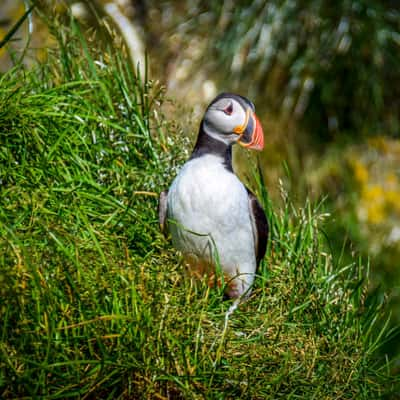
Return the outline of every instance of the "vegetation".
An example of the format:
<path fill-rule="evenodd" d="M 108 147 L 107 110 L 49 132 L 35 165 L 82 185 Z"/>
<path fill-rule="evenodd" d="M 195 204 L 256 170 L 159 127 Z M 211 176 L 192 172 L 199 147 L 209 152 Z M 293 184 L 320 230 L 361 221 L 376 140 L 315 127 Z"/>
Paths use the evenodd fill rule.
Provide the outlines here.
<path fill-rule="evenodd" d="M 350 134 L 359 136 L 375 134 L 383 131 L 388 135 L 398 135 L 399 125 L 398 88 L 391 84 L 400 78 L 397 66 L 400 32 L 399 9 L 390 1 L 341 0 L 333 4 L 325 0 L 299 1 L 274 1 L 268 1 L 229 3 L 214 3 L 213 17 L 219 24 L 213 43 L 218 61 L 229 65 L 232 78 L 246 86 L 270 105 L 303 121 L 309 133 L 314 135 L 314 142 L 326 143 L 336 136 Z"/>
<path fill-rule="evenodd" d="M 0 317 L 0 397 L 5 398 L 239 398 L 331 398 L 368 399 L 394 395 L 399 381 L 389 373 L 390 366 L 376 351 L 396 333 L 387 329 L 376 330 L 379 321 L 388 321 L 378 296 L 367 296 L 368 268 L 357 257 L 346 265 L 331 257 L 322 229 L 325 216 L 321 206 L 308 203 L 301 209 L 294 208 L 282 189 L 282 204 L 272 205 L 261 178 L 256 174 L 257 190 L 271 221 L 271 241 L 251 298 L 224 323 L 230 303 L 222 301 L 222 290 L 211 290 L 202 282 L 193 282 L 185 276 L 180 258 L 158 231 L 156 208 L 156 194 L 170 182 L 176 168 L 186 156 L 187 143 L 183 140 L 179 127 L 165 122 L 160 106 L 163 96 L 156 84 L 138 76 L 125 61 L 124 49 L 100 51 L 93 41 L 85 41 L 74 21 L 65 26 L 54 19 L 50 28 L 57 45 L 47 53 L 47 61 L 27 70 L 21 62 L 0 77 Z"/>
<path fill-rule="evenodd" d="M 355 251 L 371 259 L 372 280 L 374 287 L 381 286 L 393 310 L 393 325 L 398 324 L 400 291 L 399 257 L 400 251 L 400 211 L 398 205 L 400 182 L 400 159 L 398 155 L 400 118 L 399 110 L 400 14 L 398 4 L 392 1 L 341 0 L 334 3 L 325 0 L 297 1 L 235 1 L 179 2 L 171 0 L 160 10 L 150 2 L 147 29 L 157 26 L 156 37 L 160 37 L 163 45 L 157 47 L 157 52 L 170 50 L 176 78 L 175 87 L 181 88 L 186 83 L 187 98 L 198 98 L 199 86 L 190 92 L 200 74 L 201 82 L 213 80 L 217 90 L 236 90 L 247 94 L 254 100 L 268 137 L 268 146 L 260 161 L 272 196 L 276 198 L 277 179 L 285 179 L 285 186 L 290 187 L 291 199 L 301 204 L 308 198 L 327 197 L 326 206 L 334 216 L 327 228 L 334 254 L 350 254 Z M 400 336 L 391 345 L 392 354 L 400 353 Z M 160 28 L 155 20 L 171 21 Z"/>
<path fill-rule="evenodd" d="M 398 100 L 400 51 L 399 6 L 392 1 L 344 0 L 333 3 L 323 0 L 297 1 L 178 2 L 171 0 L 159 7 L 151 1 L 147 2 L 148 10 L 144 15 L 146 38 L 150 48 L 156 37 L 158 41 L 154 55 L 166 60 L 168 67 L 159 72 L 161 77 L 172 70 L 166 78 L 171 92 L 185 93 L 185 101 L 204 99 L 203 85 L 214 86 L 216 90 L 236 90 L 247 94 L 254 100 L 268 137 L 268 147 L 261 160 L 267 182 L 273 189 L 289 168 L 290 174 L 285 183 L 302 203 L 306 197 L 328 196 L 329 209 L 334 213 L 332 236 L 337 252 L 342 252 L 344 236 L 350 248 L 372 258 L 371 266 L 375 285 L 381 282 L 392 303 L 394 314 L 400 319 L 396 298 L 400 298 L 398 269 L 400 249 L 399 225 L 400 211 L 395 204 L 400 184 L 398 148 L 400 119 Z M 360 165 L 369 172 L 367 181 L 359 182 Z"/>
<path fill-rule="evenodd" d="M 335 209 L 335 223 L 327 225 L 327 233 L 331 239 L 330 243 L 335 253 L 343 254 L 349 263 L 355 248 L 368 255 L 372 266 L 371 271 L 371 282 L 374 287 L 384 289 L 389 305 L 393 311 L 392 322 L 393 326 L 398 325 L 400 321 L 399 307 L 400 303 L 400 277 L 398 270 L 400 255 L 399 239 L 400 211 L 399 205 L 400 195 L 400 181 L 397 176 L 396 169 L 400 159 L 400 148 L 398 140 L 376 136 L 369 139 L 363 144 L 349 146 L 346 150 L 333 145 L 326 154 L 319 167 L 308 175 L 308 184 L 320 195 L 328 193 L 334 198 L 333 205 Z M 387 349 L 394 355 L 399 355 L 400 346 L 399 337 L 395 337 Z"/>

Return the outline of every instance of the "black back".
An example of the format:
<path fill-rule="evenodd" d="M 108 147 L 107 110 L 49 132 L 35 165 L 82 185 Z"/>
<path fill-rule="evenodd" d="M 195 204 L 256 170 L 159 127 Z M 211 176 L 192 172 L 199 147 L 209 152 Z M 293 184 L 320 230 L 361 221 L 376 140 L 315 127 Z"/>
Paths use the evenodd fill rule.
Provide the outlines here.
<path fill-rule="evenodd" d="M 251 215 L 253 224 L 253 230 L 255 238 L 255 244 L 256 262 L 258 267 L 266 252 L 267 242 L 268 241 L 269 229 L 268 221 L 264 212 L 264 211 L 255 195 L 246 187 L 247 192 L 248 194 L 250 210 Z"/>

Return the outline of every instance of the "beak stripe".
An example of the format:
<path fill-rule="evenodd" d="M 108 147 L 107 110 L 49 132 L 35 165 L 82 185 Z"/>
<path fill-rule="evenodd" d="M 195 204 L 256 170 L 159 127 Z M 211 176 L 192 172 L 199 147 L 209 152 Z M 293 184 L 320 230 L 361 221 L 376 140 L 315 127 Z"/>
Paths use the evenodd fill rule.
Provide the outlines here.
<path fill-rule="evenodd" d="M 264 146 L 264 139 L 263 130 L 261 125 L 255 113 L 251 112 L 251 116 L 247 117 L 247 125 L 240 135 L 238 143 L 244 147 L 253 149 L 258 150 L 262 150 Z"/>
<path fill-rule="evenodd" d="M 248 120 L 247 125 L 245 129 L 242 133 L 240 139 L 239 139 L 243 145 L 246 145 L 251 144 L 254 138 L 255 128 L 255 120 L 253 116 L 251 116 Z"/>
<path fill-rule="evenodd" d="M 240 135 L 244 134 L 245 131 L 247 127 L 249 119 L 250 114 L 250 110 L 248 108 L 246 111 L 246 117 L 245 121 L 243 125 L 239 125 L 234 128 L 233 132 Z"/>

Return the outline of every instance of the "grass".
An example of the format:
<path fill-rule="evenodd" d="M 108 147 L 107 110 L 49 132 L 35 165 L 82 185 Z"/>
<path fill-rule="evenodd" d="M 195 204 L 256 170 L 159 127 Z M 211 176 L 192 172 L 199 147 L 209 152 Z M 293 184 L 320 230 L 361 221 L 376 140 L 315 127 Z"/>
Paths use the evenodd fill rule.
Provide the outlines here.
<path fill-rule="evenodd" d="M 233 398 L 372 399 L 395 394 L 399 379 L 390 375 L 390 364 L 378 357 L 377 349 L 394 333 L 377 327 L 386 318 L 383 305 L 378 296 L 367 295 L 368 269 L 359 259 L 345 266 L 332 259 L 323 232 L 324 216 L 320 206 L 307 203 L 302 209 L 295 209 L 284 192 L 281 206 L 272 205 L 259 174 L 255 174 L 258 192 L 270 219 L 272 237 L 251 298 L 237 309 L 224 330 L 224 318 L 231 302 L 222 301 L 222 290 L 210 290 L 203 281 L 195 283 L 185 276 L 180 257 L 158 231 L 156 209 L 158 192 L 169 184 L 177 167 L 186 157 L 186 144 L 178 127 L 165 121 L 161 112 L 162 93 L 153 82 L 139 78 L 126 62 L 123 50 L 100 51 L 94 42 L 85 40 L 74 22 L 60 25 L 56 20 L 49 26 L 57 41 L 46 62 L 27 70 L 20 62 L 0 78 L 0 397 L 6 399 L 19 398 L 79 399 L 156 398 L 212 399 Z"/>

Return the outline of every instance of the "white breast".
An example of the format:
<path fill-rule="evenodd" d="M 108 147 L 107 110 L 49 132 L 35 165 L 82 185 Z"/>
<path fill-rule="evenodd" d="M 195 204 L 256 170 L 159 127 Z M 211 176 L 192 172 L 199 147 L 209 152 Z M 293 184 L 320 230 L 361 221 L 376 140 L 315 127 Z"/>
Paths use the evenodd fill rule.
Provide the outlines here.
<path fill-rule="evenodd" d="M 244 186 L 235 175 L 226 169 L 221 158 L 213 155 L 205 155 L 187 162 L 173 182 L 168 194 L 168 207 L 169 229 L 171 233 L 174 246 L 187 255 L 214 262 L 217 256 L 224 272 L 232 278 L 242 274 L 236 281 L 240 284 L 240 294 L 247 290 L 253 281 L 256 266 L 253 231 L 249 211 L 248 196 Z"/>

